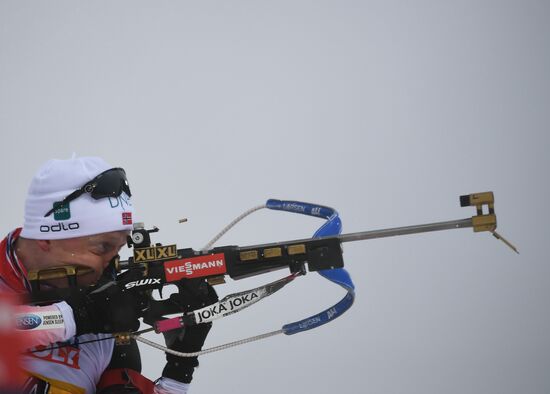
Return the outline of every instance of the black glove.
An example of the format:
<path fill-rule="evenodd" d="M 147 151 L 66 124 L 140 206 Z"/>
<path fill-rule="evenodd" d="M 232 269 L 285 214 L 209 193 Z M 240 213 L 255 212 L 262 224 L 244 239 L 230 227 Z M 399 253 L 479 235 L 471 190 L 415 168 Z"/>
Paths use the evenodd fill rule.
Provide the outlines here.
<path fill-rule="evenodd" d="M 213 287 L 207 283 L 204 279 L 189 279 L 181 282 L 178 286 L 179 290 L 179 294 L 172 294 L 171 299 L 177 298 L 177 302 L 181 305 L 183 312 L 195 310 L 214 303 L 218 301 L 218 297 Z M 196 325 L 188 326 L 180 330 L 175 330 L 164 333 L 166 343 L 168 348 L 179 352 L 188 353 L 200 351 L 212 326 L 212 323 L 205 323 Z M 166 353 L 167 362 L 162 374 L 162 376 L 176 380 L 185 383 L 190 383 L 192 379 L 194 368 L 199 365 L 198 357 L 181 357 Z"/>
<path fill-rule="evenodd" d="M 109 333 L 131 331 L 135 331 L 139 328 L 140 304 L 137 295 L 133 292 L 122 289 L 114 282 L 109 282 L 96 288 L 91 291 L 83 289 L 77 293 L 72 295 L 65 300 L 72 308 L 76 325 L 77 335 L 88 333 Z"/>

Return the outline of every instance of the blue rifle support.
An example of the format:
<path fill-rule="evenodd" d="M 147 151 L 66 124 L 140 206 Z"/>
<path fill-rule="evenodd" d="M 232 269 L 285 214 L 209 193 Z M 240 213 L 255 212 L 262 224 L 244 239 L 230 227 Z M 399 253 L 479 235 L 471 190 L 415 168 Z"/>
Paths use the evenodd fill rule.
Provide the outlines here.
<path fill-rule="evenodd" d="M 287 324 L 282 327 L 283 333 L 287 335 L 291 335 L 318 327 L 331 321 L 340 316 L 352 306 L 355 296 L 355 289 L 350 275 L 345 269 L 341 268 L 318 271 L 320 275 L 345 289 L 347 293 L 344 298 L 331 307 L 319 313 L 302 320 Z M 271 199 L 266 202 L 266 208 L 296 213 L 323 218 L 327 220 L 314 234 L 313 238 L 339 235 L 342 230 L 342 223 L 337 211 L 332 208 L 298 201 L 292 201 Z"/>

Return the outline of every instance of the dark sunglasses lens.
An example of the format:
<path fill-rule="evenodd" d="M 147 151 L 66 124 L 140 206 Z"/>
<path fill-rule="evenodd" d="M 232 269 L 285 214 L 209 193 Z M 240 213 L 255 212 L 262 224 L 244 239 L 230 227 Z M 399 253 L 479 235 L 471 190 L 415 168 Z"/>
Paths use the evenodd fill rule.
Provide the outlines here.
<path fill-rule="evenodd" d="M 117 197 L 124 192 L 131 198 L 131 194 L 124 170 L 116 168 L 116 169 L 108 170 L 96 178 L 96 185 L 91 195 L 94 199 L 98 199 L 108 197 Z"/>

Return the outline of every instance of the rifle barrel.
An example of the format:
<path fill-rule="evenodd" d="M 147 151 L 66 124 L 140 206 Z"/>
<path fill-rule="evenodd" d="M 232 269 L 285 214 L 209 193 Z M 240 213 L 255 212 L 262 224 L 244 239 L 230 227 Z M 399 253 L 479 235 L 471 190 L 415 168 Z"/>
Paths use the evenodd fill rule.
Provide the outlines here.
<path fill-rule="evenodd" d="M 376 230 L 343 234 L 338 236 L 341 242 L 350 242 L 371 239 L 420 233 L 463 228 L 473 227 L 472 218 L 465 219 L 457 220 L 416 225 L 401 227 Z"/>

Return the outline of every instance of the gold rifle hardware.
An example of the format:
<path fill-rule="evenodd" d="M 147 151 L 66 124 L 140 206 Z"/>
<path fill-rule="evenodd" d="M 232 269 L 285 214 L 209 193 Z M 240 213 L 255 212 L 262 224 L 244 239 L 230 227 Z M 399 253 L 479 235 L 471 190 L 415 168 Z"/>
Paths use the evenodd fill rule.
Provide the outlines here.
<path fill-rule="evenodd" d="M 288 246 L 287 250 L 289 255 L 293 255 L 304 254 L 306 253 L 306 248 L 305 244 L 299 244 L 295 245 L 292 245 Z"/>
<path fill-rule="evenodd" d="M 65 266 L 60 266 L 47 268 L 39 270 L 32 270 L 28 272 L 27 277 L 29 281 L 42 280 L 47 280 L 54 279 L 65 278 L 69 276 L 74 276 L 83 275 L 90 272 L 93 272 L 92 268 L 69 265 Z"/>
<path fill-rule="evenodd" d="M 267 248 L 263 250 L 263 254 L 264 258 L 272 258 L 281 257 L 282 255 L 282 248 L 278 247 L 274 248 Z"/>
<path fill-rule="evenodd" d="M 172 259 L 177 257 L 177 248 L 176 243 L 172 245 L 160 245 L 143 248 L 134 248 L 134 261 L 137 263 L 156 261 L 161 260 Z"/>
<path fill-rule="evenodd" d="M 118 345 L 126 345 L 130 344 L 131 336 L 132 335 L 128 332 L 120 332 L 118 333 L 113 333 L 113 337 L 115 338 L 115 344 Z"/>
<path fill-rule="evenodd" d="M 120 256 L 118 256 L 114 259 L 113 263 L 115 271 L 118 273 L 121 271 L 120 260 Z"/>
<path fill-rule="evenodd" d="M 493 192 L 484 192 L 480 193 L 476 193 L 460 196 L 461 206 L 475 206 L 476 208 L 477 215 L 472 217 L 472 225 L 474 232 L 479 232 L 488 231 L 492 233 L 495 238 L 500 240 L 514 251 L 519 254 L 519 252 L 513 244 L 496 232 L 497 224 L 497 220 L 494 207 L 494 196 Z M 483 213 L 483 208 L 486 205 L 488 209 L 488 213 Z"/>
<path fill-rule="evenodd" d="M 472 221 L 473 227 L 474 232 L 491 231 L 491 232 L 495 231 L 497 225 L 496 220 L 496 214 L 488 214 L 486 215 L 480 215 L 472 217 Z"/>
<path fill-rule="evenodd" d="M 243 261 L 247 261 L 258 260 L 259 256 L 259 254 L 257 250 L 251 250 L 247 251 L 241 251 L 239 254 L 240 260 Z"/>
<path fill-rule="evenodd" d="M 220 276 L 216 276 L 207 278 L 207 282 L 212 286 L 213 286 L 226 283 L 225 279 L 223 275 L 218 275 Z"/>

